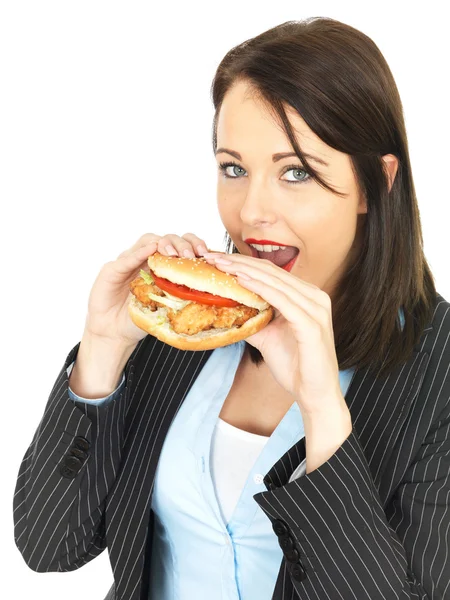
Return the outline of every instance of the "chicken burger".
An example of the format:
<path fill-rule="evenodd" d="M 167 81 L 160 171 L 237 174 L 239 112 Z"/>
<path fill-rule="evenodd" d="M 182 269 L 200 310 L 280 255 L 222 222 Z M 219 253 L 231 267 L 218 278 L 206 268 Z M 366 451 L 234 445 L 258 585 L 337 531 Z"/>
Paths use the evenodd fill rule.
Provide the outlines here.
<path fill-rule="evenodd" d="M 147 258 L 150 272 L 141 270 L 140 275 L 130 283 L 131 296 L 128 307 L 130 316 L 135 325 L 149 334 L 170 345 L 183 350 L 206 350 L 228 345 L 244 339 L 265 327 L 271 320 L 274 314 L 273 307 L 260 296 L 240 285 L 235 276 L 222 271 L 211 265 L 202 257 L 192 258 L 173 256 L 166 256 L 157 252 Z"/>

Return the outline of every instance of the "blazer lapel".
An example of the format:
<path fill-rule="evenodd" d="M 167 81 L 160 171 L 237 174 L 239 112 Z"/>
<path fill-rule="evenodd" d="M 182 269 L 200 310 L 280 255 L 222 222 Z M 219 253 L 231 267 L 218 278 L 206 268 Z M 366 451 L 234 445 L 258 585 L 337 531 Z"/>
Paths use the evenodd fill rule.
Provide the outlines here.
<path fill-rule="evenodd" d="M 383 477 L 394 451 L 395 443 L 418 395 L 428 363 L 429 355 L 424 351 L 414 351 L 409 360 L 389 375 L 381 378 L 365 369 L 356 371 L 346 396 L 346 400 L 352 417 L 353 426 L 357 433 L 369 465 L 376 486 L 379 490 L 381 500 L 384 506 L 387 502 L 390 491 L 383 483 Z"/>
<path fill-rule="evenodd" d="M 127 405 L 125 418 L 127 425 L 124 435 L 122 467 L 110 495 L 106 513 L 106 533 L 111 565 L 114 573 L 116 597 L 141 598 L 140 586 L 134 589 L 136 578 L 132 573 L 145 571 L 150 555 L 146 552 L 147 533 L 151 535 L 152 520 L 150 519 L 151 497 L 158 461 L 167 432 L 178 410 L 212 351 L 180 351 L 149 336 L 147 340 L 148 346 L 142 354 L 138 381 L 134 382 L 135 364 L 130 369 L 128 389 L 133 388 L 132 396 L 126 398 Z M 147 549 L 150 552 L 151 542 L 149 538 Z M 147 587 L 145 572 L 142 580 Z"/>
<path fill-rule="evenodd" d="M 106 532 L 110 561 L 114 573 L 116 597 L 138 598 L 147 593 L 148 582 L 145 574 L 150 571 L 152 521 L 151 516 L 151 498 L 157 465 L 167 432 L 176 414 L 212 351 L 180 351 L 148 336 L 146 349 L 142 354 L 138 381 L 134 382 L 136 365 L 131 365 L 127 395 L 125 399 L 125 423 L 121 468 L 110 494 L 106 511 Z M 407 363 L 385 378 L 378 378 L 366 369 L 356 370 L 346 396 L 353 423 L 361 441 L 377 486 L 381 485 L 380 493 L 383 501 L 387 499 L 389 488 L 382 485 L 382 476 L 391 458 L 397 436 L 418 394 L 428 362 L 428 354 L 424 351 L 415 351 Z M 305 440 L 302 439 L 283 455 L 265 476 L 264 481 L 280 486 L 287 483 L 293 464 L 299 464 L 305 457 Z M 141 585 L 129 585 L 137 579 L 131 575 L 138 571 L 144 574 Z M 288 473 L 286 481 L 280 481 L 276 473 Z M 132 496 L 133 502 L 125 501 Z M 125 545 L 130 551 L 123 552 Z"/>

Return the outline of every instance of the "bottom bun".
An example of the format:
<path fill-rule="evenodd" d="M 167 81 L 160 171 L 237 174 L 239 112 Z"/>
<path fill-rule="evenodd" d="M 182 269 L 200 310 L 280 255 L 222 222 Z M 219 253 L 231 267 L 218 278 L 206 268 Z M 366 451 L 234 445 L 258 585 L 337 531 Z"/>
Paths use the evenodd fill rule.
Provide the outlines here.
<path fill-rule="evenodd" d="M 271 320 L 274 312 L 271 306 L 246 321 L 242 326 L 227 328 L 206 330 L 193 335 L 179 334 L 174 331 L 167 318 L 167 308 L 160 307 L 154 312 L 145 306 L 133 295 L 130 300 L 128 307 L 129 314 L 135 325 L 161 341 L 181 350 L 207 350 L 229 345 L 253 335 L 265 327 Z"/>

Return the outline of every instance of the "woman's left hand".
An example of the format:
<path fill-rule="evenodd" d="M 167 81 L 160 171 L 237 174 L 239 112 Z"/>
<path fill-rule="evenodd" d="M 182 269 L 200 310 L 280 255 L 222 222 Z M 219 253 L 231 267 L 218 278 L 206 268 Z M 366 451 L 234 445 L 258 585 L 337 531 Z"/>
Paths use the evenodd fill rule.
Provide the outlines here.
<path fill-rule="evenodd" d="M 208 253 L 204 257 L 219 269 L 236 276 L 240 285 L 258 294 L 275 308 L 275 316 L 269 324 L 260 331 L 246 338 L 247 342 L 259 350 L 276 381 L 295 398 L 304 416 L 328 413 L 337 410 L 348 410 L 340 388 L 338 362 L 335 350 L 332 320 L 332 307 L 330 297 L 318 287 L 298 278 L 267 260 L 236 254 Z M 232 264 L 221 264 L 213 259 L 214 256 L 228 261 Z M 240 273 L 252 279 L 246 280 L 240 277 Z"/>

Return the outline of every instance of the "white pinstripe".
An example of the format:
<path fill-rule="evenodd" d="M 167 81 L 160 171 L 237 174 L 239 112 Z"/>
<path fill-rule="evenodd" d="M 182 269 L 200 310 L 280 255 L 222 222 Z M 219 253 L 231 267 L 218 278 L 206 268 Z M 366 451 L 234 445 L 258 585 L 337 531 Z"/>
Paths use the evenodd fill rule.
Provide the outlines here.
<path fill-rule="evenodd" d="M 270 519 L 283 518 L 302 551 L 301 560 L 308 576 L 301 583 L 292 578 L 285 558 L 282 563 L 272 600 L 330 600 L 358 598 L 443 600 L 450 587 L 449 537 L 450 411 L 450 304 L 439 296 L 431 328 L 426 328 L 415 356 L 382 383 L 364 370 L 354 374 L 347 394 L 354 432 L 329 460 L 313 472 L 288 483 L 288 479 L 304 458 L 304 439 L 293 446 L 271 469 L 264 479 L 275 483 L 275 489 L 255 495 L 255 499 Z M 66 369 L 76 358 L 79 344 L 72 349 L 52 388 L 43 416 L 21 463 L 14 495 L 15 542 L 29 566 L 37 571 L 69 571 L 81 568 L 108 547 L 116 583 L 107 595 L 107 600 L 140 600 L 147 543 L 145 535 L 158 457 L 164 437 L 186 394 L 211 352 L 184 352 L 168 347 L 149 336 L 140 342 L 127 363 L 125 385 L 111 403 L 97 406 L 69 399 Z M 91 441 L 89 455 L 77 476 L 70 480 L 59 475 L 57 462 L 69 448 L 68 443 L 77 434 Z"/>

